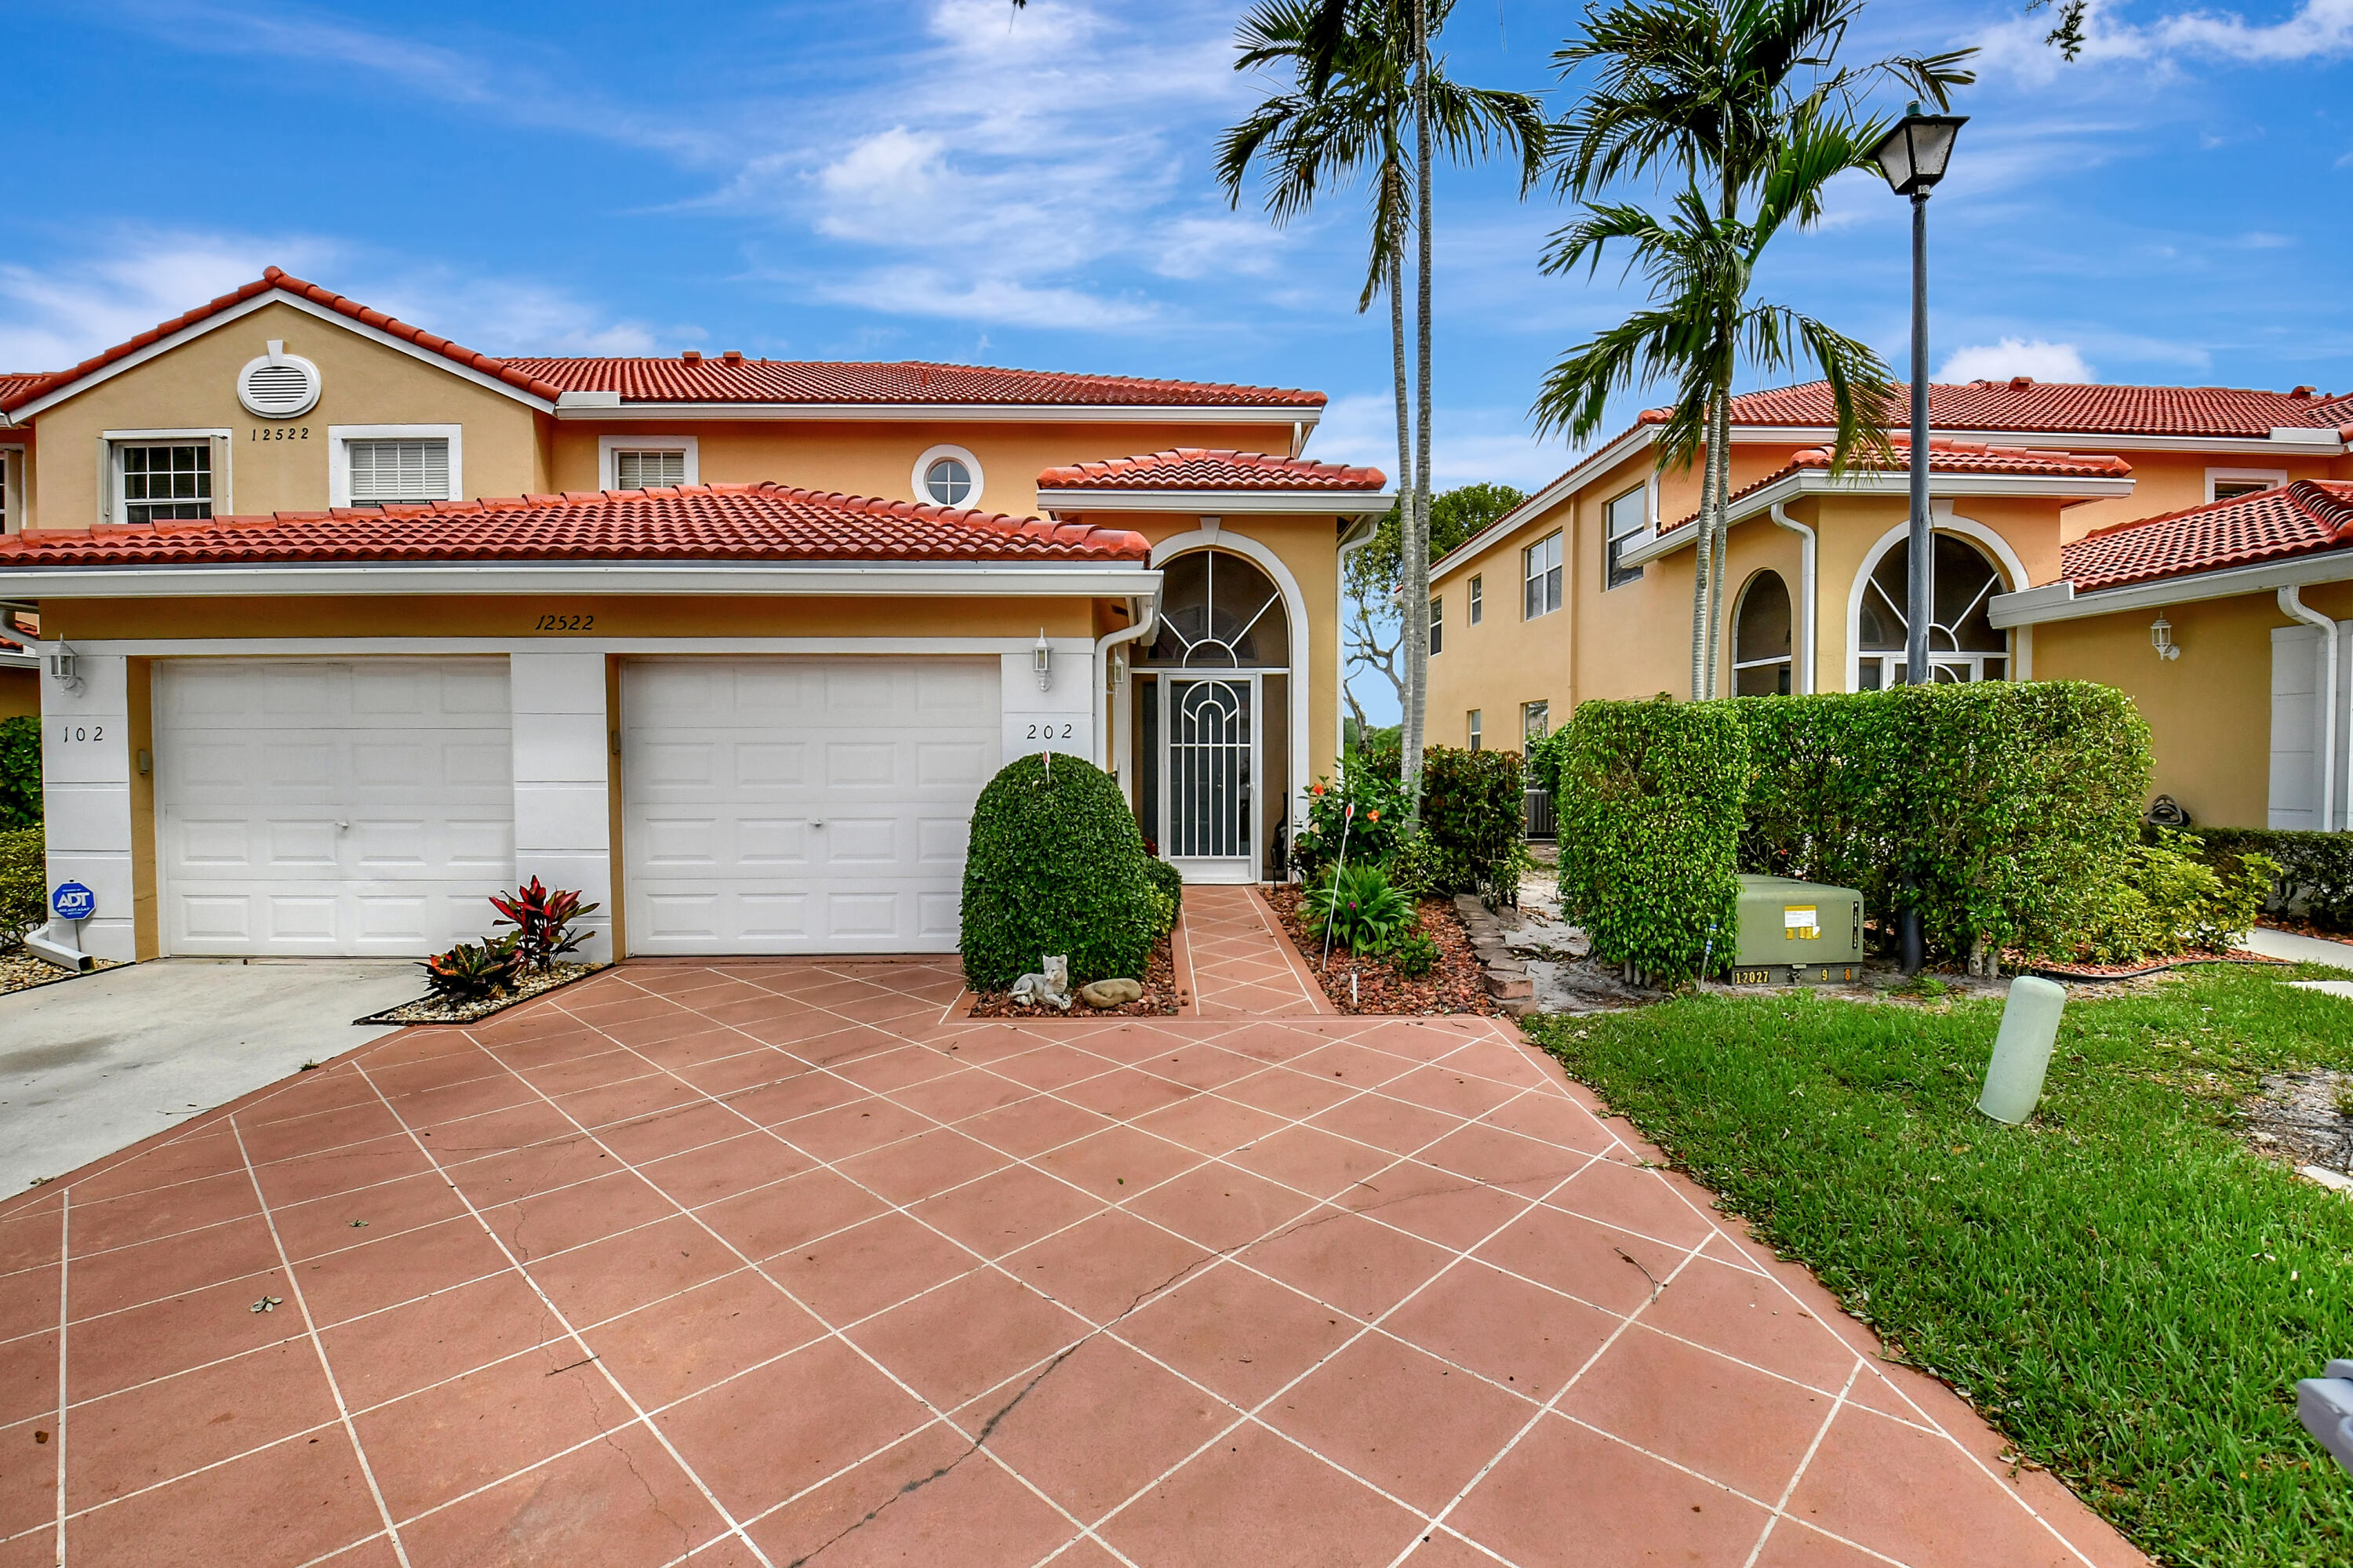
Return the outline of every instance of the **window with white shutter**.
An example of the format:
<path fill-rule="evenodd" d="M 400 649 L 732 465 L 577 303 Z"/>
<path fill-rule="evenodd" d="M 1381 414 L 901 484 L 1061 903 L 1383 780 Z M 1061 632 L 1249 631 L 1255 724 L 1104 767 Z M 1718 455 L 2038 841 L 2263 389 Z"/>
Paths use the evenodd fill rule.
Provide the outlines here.
<path fill-rule="evenodd" d="M 419 503 L 452 499 L 448 440 L 439 437 L 352 440 L 346 445 L 351 504 L 378 505 L 389 503 Z"/>
<path fill-rule="evenodd" d="M 631 490 L 687 484 L 687 454 L 682 450 L 614 450 L 614 489 Z"/>

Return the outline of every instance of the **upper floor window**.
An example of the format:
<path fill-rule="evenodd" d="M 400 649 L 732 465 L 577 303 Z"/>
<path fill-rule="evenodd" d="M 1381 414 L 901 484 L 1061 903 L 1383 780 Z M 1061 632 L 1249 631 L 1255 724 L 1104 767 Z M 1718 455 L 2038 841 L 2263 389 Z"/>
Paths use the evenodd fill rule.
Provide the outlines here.
<path fill-rule="evenodd" d="M 0 535 L 21 531 L 26 524 L 23 497 L 25 449 L 18 447 L 0 447 Z"/>
<path fill-rule="evenodd" d="M 1470 578 L 1467 590 L 1468 603 L 1467 622 L 1473 625 L 1480 624 L 1483 618 L 1483 588 L 1482 576 L 1474 576 Z"/>
<path fill-rule="evenodd" d="M 212 445 L 209 440 L 150 444 L 125 442 L 116 447 L 122 520 L 131 524 L 150 524 L 162 521 L 209 519 L 213 514 Z"/>
<path fill-rule="evenodd" d="M 1605 511 L 1606 556 L 1605 590 L 1640 578 L 1643 575 L 1641 567 L 1621 567 L 1619 556 L 1630 539 L 1642 531 L 1647 523 L 1647 488 L 1640 486 L 1608 502 Z"/>
<path fill-rule="evenodd" d="M 1524 550 L 1524 619 L 1533 619 L 1560 609 L 1563 601 L 1562 534 L 1558 530 Z"/>
<path fill-rule="evenodd" d="M 379 506 L 388 504 L 416 504 L 462 498 L 466 493 L 462 474 L 462 428 L 457 425 L 340 426 L 329 429 L 329 503 L 337 506 Z"/>
<path fill-rule="evenodd" d="M 1434 656 L 1442 652 L 1443 637 L 1443 597 L 1433 596 L 1430 601 L 1430 653 Z"/>
<path fill-rule="evenodd" d="M 1467 718 L 1468 748 L 1474 752 L 1482 749 L 1482 711 L 1478 709 L 1468 710 Z"/>
<path fill-rule="evenodd" d="M 2268 470 L 2211 468 L 2206 471 L 2209 503 L 2232 500 L 2285 485 L 2289 481 L 2285 470 Z"/>
<path fill-rule="evenodd" d="M 598 439 L 599 490 L 637 490 L 699 484 L 699 440 L 691 436 L 655 436 L 634 433 L 627 436 L 603 436 Z"/>
<path fill-rule="evenodd" d="M 913 488 L 918 499 L 936 505 L 963 508 L 977 508 L 986 482 L 979 461 L 971 451 L 959 446 L 943 444 L 929 449 L 920 455 L 915 465 Z"/>
<path fill-rule="evenodd" d="M 1525 702 L 1522 705 L 1523 757 L 1532 757 L 1537 746 L 1548 735 L 1549 708 L 1548 700 Z"/>
<path fill-rule="evenodd" d="M 678 486 L 685 483 L 686 456 L 682 450 L 617 450 L 615 454 L 615 489 L 639 490 L 656 487 Z"/>

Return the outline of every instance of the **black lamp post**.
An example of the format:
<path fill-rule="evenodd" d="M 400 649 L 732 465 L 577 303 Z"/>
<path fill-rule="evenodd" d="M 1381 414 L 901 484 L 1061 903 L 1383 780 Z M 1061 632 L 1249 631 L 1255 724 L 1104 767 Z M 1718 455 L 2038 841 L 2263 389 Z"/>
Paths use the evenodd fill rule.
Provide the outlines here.
<path fill-rule="evenodd" d="M 1934 618 L 1934 563 L 1928 487 L 1929 477 L 1926 282 L 1926 205 L 1930 190 L 1944 177 L 1957 133 L 1967 116 L 1922 114 L 1917 101 L 1873 148 L 1873 154 L 1895 195 L 1910 197 L 1912 205 L 1912 316 L 1906 683 L 1926 683 L 1933 679 L 1928 636 Z M 1919 910 L 1907 906 L 1901 918 L 1904 972 L 1916 973 L 1926 960 Z"/>

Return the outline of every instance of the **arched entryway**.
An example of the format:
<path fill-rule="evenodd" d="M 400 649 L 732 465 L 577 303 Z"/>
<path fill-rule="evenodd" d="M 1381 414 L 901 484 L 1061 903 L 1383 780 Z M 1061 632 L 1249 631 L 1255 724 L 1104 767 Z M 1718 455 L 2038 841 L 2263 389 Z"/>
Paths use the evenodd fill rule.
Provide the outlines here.
<path fill-rule="evenodd" d="M 1975 543 L 1967 537 L 1939 530 L 1934 536 L 1935 618 L 1929 629 L 1930 662 L 1935 681 L 1961 683 L 2010 678 L 2012 654 L 2009 633 L 1991 625 L 1988 607 L 1992 597 L 2008 590 L 1999 566 Z M 1853 689 L 1878 690 L 1905 683 L 1907 670 L 1909 541 L 1899 536 L 1877 556 L 1862 585 L 1857 614 Z"/>
<path fill-rule="evenodd" d="M 1789 694 L 1793 692 L 1793 609 L 1786 581 L 1777 571 L 1764 570 L 1754 574 L 1742 589 L 1735 620 L 1734 641 L 1734 694 L 1739 696 Z"/>
<path fill-rule="evenodd" d="M 1264 568 L 1239 553 L 1212 547 L 1187 551 L 1159 563 L 1164 575 L 1159 626 L 1151 646 L 1133 665 L 1134 732 L 1139 738 L 1138 810 L 1145 833 L 1189 882 L 1243 882 L 1261 879 L 1281 859 L 1291 768 L 1292 628 L 1282 592 Z"/>

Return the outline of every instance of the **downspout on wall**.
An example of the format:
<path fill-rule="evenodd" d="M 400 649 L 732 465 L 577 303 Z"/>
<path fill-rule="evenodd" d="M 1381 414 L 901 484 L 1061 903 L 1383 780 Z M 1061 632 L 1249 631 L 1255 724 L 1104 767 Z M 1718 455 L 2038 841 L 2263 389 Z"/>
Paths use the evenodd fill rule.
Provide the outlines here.
<path fill-rule="evenodd" d="M 1109 771 L 1112 763 L 1124 763 L 1130 748 L 1128 705 L 1120 700 L 1126 689 L 1127 676 L 1124 670 L 1118 683 L 1105 683 L 1111 703 L 1108 724 L 1098 733 L 1100 740 L 1092 761 Z M 1129 597 L 1131 617 L 1140 617 L 1129 628 L 1106 634 L 1096 641 L 1095 670 L 1107 672 L 1111 649 L 1146 638 L 1155 630 L 1162 602 L 1162 589 L 1156 587 L 1147 601 L 1140 596 Z M 1135 800 L 1133 769 L 1123 769 L 1121 781 L 1133 808 Z"/>
<path fill-rule="evenodd" d="M 1770 518 L 1778 525 L 1799 535 L 1801 542 L 1801 582 L 1799 598 L 1799 669 L 1801 673 L 1796 687 L 1797 694 L 1813 694 L 1817 688 L 1818 581 L 1817 562 L 1818 539 L 1815 528 L 1791 518 L 1778 502 L 1770 507 Z"/>
<path fill-rule="evenodd" d="M 2331 618 L 2302 603 L 2299 588 L 2292 586 L 2279 588 L 2276 600 L 2282 612 L 2296 621 L 2316 627 L 2321 631 L 2323 661 L 2321 747 L 2321 793 L 2318 825 L 2323 832 L 2333 831 L 2337 827 L 2336 759 L 2338 718 L 2337 706 L 2338 628 Z"/>

